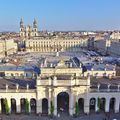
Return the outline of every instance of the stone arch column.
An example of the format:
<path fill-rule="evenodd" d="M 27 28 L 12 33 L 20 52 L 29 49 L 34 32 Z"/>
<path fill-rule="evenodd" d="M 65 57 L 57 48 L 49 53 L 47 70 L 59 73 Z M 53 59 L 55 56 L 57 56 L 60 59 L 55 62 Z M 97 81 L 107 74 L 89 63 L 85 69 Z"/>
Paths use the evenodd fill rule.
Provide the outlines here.
<path fill-rule="evenodd" d="M 119 113 L 120 100 L 116 98 L 114 99 L 116 99 L 115 104 L 115 113 Z"/>
<path fill-rule="evenodd" d="M 84 113 L 89 114 L 89 110 L 90 112 L 89 108 L 89 104 L 90 98 L 87 97 L 89 96 L 85 96 L 84 101 Z"/>
<path fill-rule="evenodd" d="M 42 113 L 42 100 L 41 99 L 37 99 L 36 104 L 37 105 L 36 108 L 36 112 L 37 114 Z"/>
<path fill-rule="evenodd" d="M 21 112 L 20 101 L 20 99 L 16 99 L 16 112 L 19 113 Z"/>
<path fill-rule="evenodd" d="M 72 116 L 74 113 L 74 91 L 72 89 L 69 96 L 69 114 Z"/>
<path fill-rule="evenodd" d="M 57 94 L 58 94 L 55 90 L 54 92 L 54 115 L 57 116 Z"/>
<path fill-rule="evenodd" d="M 110 98 L 106 98 L 105 111 L 105 112 L 109 112 L 109 110 Z"/>
<path fill-rule="evenodd" d="M 45 93 L 45 89 L 44 89 L 40 87 L 37 88 L 36 101 L 36 112 L 37 114 L 41 114 L 42 112 L 42 98 L 46 96 L 42 93 Z"/>
<path fill-rule="evenodd" d="M 49 93 L 48 106 L 48 114 L 50 114 L 51 103 L 52 99 L 52 89 L 49 89 Z"/>

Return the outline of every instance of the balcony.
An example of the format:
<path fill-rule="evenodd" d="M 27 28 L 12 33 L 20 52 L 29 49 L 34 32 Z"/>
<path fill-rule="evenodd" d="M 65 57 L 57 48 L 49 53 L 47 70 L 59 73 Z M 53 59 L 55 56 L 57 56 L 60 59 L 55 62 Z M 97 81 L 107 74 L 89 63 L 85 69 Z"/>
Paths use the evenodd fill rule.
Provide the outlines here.
<path fill-rule="evenodd" d="M 66 80 L 62 79 L 64 80 L 57 80 L 59 79 L 54 80 L 48 79 L 44 79 L 46 80 L 37 80 L 37 85 L 44 86 L 79 86 L 79 85 L 83 86 L 87 86 L 88 84 L 87 85 L 87 80 L 85 79 L 80 79 Z"/>
<path fill-rule="evenodd" d="M 34 89 L 28 89 L 30 90 L 24 89 L 17 89 L 19 90 L 13 89 L 6 89 L 8 90 L 4 89 L 0 89 L 0 93 L 35 93 L 37 91 Z"/>

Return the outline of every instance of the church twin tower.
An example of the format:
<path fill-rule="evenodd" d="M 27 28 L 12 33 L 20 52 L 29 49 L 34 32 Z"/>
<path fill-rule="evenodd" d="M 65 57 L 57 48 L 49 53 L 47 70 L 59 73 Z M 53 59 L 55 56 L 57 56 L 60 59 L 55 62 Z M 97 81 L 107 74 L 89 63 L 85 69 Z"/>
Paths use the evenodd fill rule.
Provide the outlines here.
<path fill-rule="evenodd" d="M 37 22 L 35 18 L 33 24 L 33 29 L 30 25 L 24 26 L 22 18 L 21 17 L 20 24 L 20 37 L 27 38 L 38 36 Z"/>

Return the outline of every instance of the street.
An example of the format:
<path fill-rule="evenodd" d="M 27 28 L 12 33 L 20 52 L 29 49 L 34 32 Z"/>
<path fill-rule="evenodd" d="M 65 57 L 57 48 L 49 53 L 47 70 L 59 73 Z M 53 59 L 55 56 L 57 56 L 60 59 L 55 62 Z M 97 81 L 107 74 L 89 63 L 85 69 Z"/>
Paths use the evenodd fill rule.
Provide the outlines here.
<path fill-rule="evenodd" d="M 30 115 L 25 115 L 21 114 L 19 115 L 0 115 L 0 119 L 1 118 L 0 120 L 101 120 L 105 120 L 105 114 L 96 114 L 86 115 L 82 115 L 78 117 L 74 118 L 75 117 L 71 117 L 65 114 L 60 115 L 62 116 L 56 117 L 51 118 L 47 116 L 42 116 L 32 115 L 34 114 Z M 120 114 L 111 114 L 109 118 L 107 117 L 106 116 L 106 120 L 111 120 L 115 119 L 120 120 Z"/>

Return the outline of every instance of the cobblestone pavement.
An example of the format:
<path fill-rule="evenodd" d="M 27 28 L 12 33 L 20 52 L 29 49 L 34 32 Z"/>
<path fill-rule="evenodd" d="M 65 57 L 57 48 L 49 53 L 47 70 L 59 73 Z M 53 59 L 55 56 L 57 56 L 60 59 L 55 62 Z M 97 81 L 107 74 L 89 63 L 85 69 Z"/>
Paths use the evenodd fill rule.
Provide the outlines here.
<path fill-rule="evenodd" d="M 74 118 L 67 115 L 63 114 L 58 118 L 59 117 L 55 117 L 52 119 L 49 117 L 43 117 L 35 115 L 24 115 L 20 114 L 22 115 L 0 115 L 0 119 L 1 118 L 0 120 L 100 120 L 104 120 L 105 116 L 105 114 L 98 114 L 84 115 L 79 116 L 81 117 Z M 109 117 L 105 117 L 107 118 L 106 120 L 113 120 L 115 118 L 118 120 L 120 120 L 120 113 L 118 114 L 111 114 L 109 119 L 108 118 Z"/>

